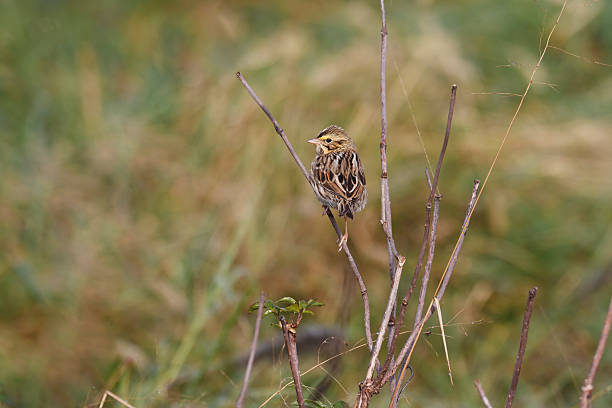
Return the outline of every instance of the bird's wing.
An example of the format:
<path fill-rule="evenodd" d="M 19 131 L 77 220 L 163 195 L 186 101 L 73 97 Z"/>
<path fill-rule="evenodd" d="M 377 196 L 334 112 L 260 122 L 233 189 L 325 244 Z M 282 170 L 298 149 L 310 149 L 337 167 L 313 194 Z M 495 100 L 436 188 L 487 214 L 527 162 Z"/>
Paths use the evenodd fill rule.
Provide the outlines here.
<path fill-rule="evenodd" d="M 365 186 L 365 175 L 358 155 L 352 151 L 344 151 L 336 154 L 329 154 L 321 157 L 321 158 L 312 169 L 313 175 L 318 181 L 322 187 L 343 199 L 349 201 L 361 195 Z"/>

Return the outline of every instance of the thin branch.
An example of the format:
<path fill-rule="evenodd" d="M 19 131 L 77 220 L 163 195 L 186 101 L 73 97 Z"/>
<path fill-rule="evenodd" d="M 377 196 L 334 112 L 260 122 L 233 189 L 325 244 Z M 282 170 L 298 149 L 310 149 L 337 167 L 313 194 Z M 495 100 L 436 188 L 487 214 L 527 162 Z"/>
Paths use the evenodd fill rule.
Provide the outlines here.
<path fill-rule="evenodd" d="M 298 355 L 296 343 L 296 333 L 295 328 L 289 326 L 283 316 L 281 316 L 280 321 L 286 346 L 296 392 L 298 407 L 300 408 L 304 408 L 305 404 L 303 395 L 299 368 Z"/>
<path fill-rule="evenodd" d="M 306 169 L 277 121 L 271 113 L 255 93 L 241 73 L 237 71 L 236 75 L 247 91 L 257 104 L 261 108 L 272 123 L 277 133 L 282 139 L 312 189 L 311 179 Z M 360 288 L 364 305 L 364 324 L 366 339 L 371 352 L 373 344 L 370 326 L 370 310 L 367 293 L 363 279 L 359 271 L 346 242 L 345 241 L 343 248 L 348 260 L 350 266 L 354 274 L 357 278 Z M 342 234 L 333 215 L 329 209 L 327 209 L 327 215 L 339 239 Z"/>
<path fill-rule="evenodd" d="M 439 300 L 442 298 L 454 269 L 466 235 L 467 235 L 468 225 L 470 220 L 470 216 L 475 206 L 478 191 L 480 184 L 480 180 L 475 179 L 473 183 L 473 187 L 471 196 L 466 213 L 466 216 L 463 223 L 460 236 L 457 245 L 457 250 L 453 252 L 448 265 L 448 271 L 444 277 L 437 296 Z"/>
<path fill-rule="evenodd" d="M 431 208 L 433 202 L 434 207 L 438 206 L 439 207 L 441 196 L 436 196 L 436 191 L 438 184 L 439 176 L 450 136 L 450 132 L 456 96 L 457 85 L 453 84 L 451 87 L 451 95 L 449 104 L 449 108 L 444 138 L 433 179 L 430 186 L 430 193 L 426 204 L 427 208 Z M 429 276 L 433 260 L 435 248 L 437 217 L 437 210 L 434 208 L 434 217 L 430 220 L 429 231 L 429 241 L 428 246 L 429 248 L 425 271 L 422 282 L 421 290 L 417 307 L 417 311 L 414 324 L 415 330 L 422 315 L 422 314 Z M 426 172 L 428 183 L 430 182 L 428 172 Z M 434 203 L 434 196 L 437 197 Z"/>
<path fill-rule="evenodd" d="M 263 316 L 264 302 L 265 296 L 263 291 L 261 291 L 258 307 L 258 309 L 254 332 L 252 342 L 250 347 L 250 351 L 246 370 L 243 384 L 238 398 L 236 404 L 236 408 L 242 408 L 247 389 L 250 376 L 252 369 L 259 333 L 261 321 Z"/>
<path fill-rule="evenodd" d="M 405 257 L 400 257 L 398 261 L 397 268 L 394 274 L 394 279 L 392 288 L 387 303 L 382 322 L 381 323 L 375 347 L 371 357 L 364 384 L 366 384 L 372 379 L 374 371 L 375 364 L 381 349 L 382 344 L 386 331 L 389 320 L 391 316 L 391 311 L 395 302 L 403 268 L 405 261 Z"/>
<path fill-rule="evenodd" d="M 428 199 L 428 203 L 432 202 L 437 188 L 439 175 L 440 174 L 441 166 L 445 156 L 445 152 L 447 147 L 450 135 L 450 131 L 454 110 L 455 101 L 456 97 L 457 85 L 453 84 L 451 87 L 451 95 L 449 104 L 449 108 L 444 138 L 442 147 L 440 152 L 436 169 L 429 198 Z"/>
<path fill-rule="evenodd" d="M 415 318 L 414 326 L 415 330 L 422 316 L 424 304 L 432 265 L 435 252 L 437 233 L 437 228 L 439 209 L 441 196 L 436 195 L 434 199 L 434 207 L 433 216 L 429 230 L 428 255 L 422 280 L 420 294 L 419 296 Z"/>
<path fill-rule="evenodd" d="M 474 384 L 483 403 L 485 407 L 486 408 L 492 408 L 492 406 L 488 399 L 480 382 L 477 378 L 475 381 L 474 379 Z"/>
<path fill-rule="evenodd" d="M 518 384 L 523 358 L 525 353 L 528 334 L 530 320 L 532 312 L 534 300 L 537 293 L 538 288 L 537 286 L 529 290 L 528 298 L 522 326 L 521 336 L 516 360 L 511 384 L 505 404 L 505 408 L 511 408 L 512 406 Z"/>
<path fill-rule="evenodd" d="M 601 335 L 593 360 L 591 367 L 582 387 L 582 394 L 580 400 L 580 408 L 586 408 L 590 405 L 593 388 L 593 382 L 601 360 L 602 359 L 606 343 L 612 323 L 612 298 L 611 298 L 609 307 Z"/>
<path fill-rule="evenodd" d="M 390 198 L 388 179 L 387 152 L 387 124 L 386 101 L 386 63 L 387 41 L 388 33 L 386 23 L 386 17 L 384 0 L 380 0 L 382 25 L 381 28 L 381 33 L 380 92 L 381 118 L 381 138 L 380 145 L 381 167 L 381 222 L 386 235 L 389 259 L 390 278 L 393 283 L 393 277 L 395 260 L 398 256 L 392 234 L 392 228 Z"/>
<path fill-rule="evenodd" d="M 394 275 L 396 270 L 396 266 L 399 259 L 404 258 L 397 252 L 392 230 L 392 218 L 388 177 L 387 154 L 387 122 L 386 99 L 386 72 L 387 42 L 388 32 L 386 22 L 386 14 L 384 0 L 380 0 L 381 18 L 381 45 L 380 68 L 380 91 L 381 125 L 380 152 L 381 162 L 381 224 L 387 240 L 388 259 L 390 282 L 391 286 L 393 286 L 395 279 Z M 389 333 L 389 338 L 393 338 L 396 331 L 395 325 L 397 293 L 392 298 L 392 312 L 389 320 L 387 320 Z M 391 347 L 388 340 L 387 345 L 387 358 L 393 360 L 393 356 Z"/>
<path fill-rule="evenodd" d="M 280 125 L 268 109 L 259 98 L 247 82 L 246 80 L 240 72 L 237 72 L 236 75 L 247 91 L 254 100 L 263 111 L 272 123 L 277 133 L 282 139 L 289 151 L 299 167 L 305 178 L 310 182 L 310 178 L 308 173 L 306 169 L 286 136 L 284 130 L 280 126 Z"/>

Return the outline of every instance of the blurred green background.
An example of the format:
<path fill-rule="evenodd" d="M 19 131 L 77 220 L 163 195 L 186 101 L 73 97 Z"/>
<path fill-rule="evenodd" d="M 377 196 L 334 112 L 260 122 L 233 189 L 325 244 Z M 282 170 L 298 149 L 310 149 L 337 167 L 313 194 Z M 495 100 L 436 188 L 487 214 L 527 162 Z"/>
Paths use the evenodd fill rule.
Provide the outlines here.
<path fill-rule="evenodd" d="M 255 316 L 246 312 L 262 288 L 271 297 L 316 298 L 326 304 L 300 330 L 317 325 L 344 331 L 346 344 L 341 351 L 363 340 L 361 299 L 342 254 L 336 252 L 335 236 L 310 189 L 268 121 L 234 76 L 240 69 L 282 125 L 306 165 L 315 153 L 304 141 L 331 123 L 342 125 L 356 141 L 368 176 L 369 204 L 350 226 L 350 244 L 369 288 L 374 327 L 378 327 L 388 284 L 385 241 L 379 223 L 379 6 L 377 1 L 139 1 L 1 0 L 0 5 L 0 339 L 0 407 L 95 407 L 106 388 L 138 407 L 226 407 L 235 403 L 244 369 L 234 361 L 248 350 Z M 612 2 L 579 0 L 570 1 L 550 44 L 582 57 L 549 49 L 477 210 L 442 308 L 455 384 L 450 386 L 438 327 L 418 343 L 413 360 L 415 376 L 399 404 L 406 407 L 460 407 L 480 404 L 471 381 L 479 377 L 495 406 L 501 406 L 510 383 L 527 291 L 536 284 L 539 288 L 516 406 L 576 407 L 582 382 L 590 365 L 612 290 L 612 67 L 595 62 L 612 63 Z M 427 192 L 424 177 L 425 160 L 413 114 L 432 162 L 437 157 L 445 125 L 450 84 L 459 84 L 452 136 L 440 181 L 442 200 L 438 249 L 431 278 L 437 282 L 457 237 L 474 177 L 483 179 L 520 98 L 482 93 L 522 93 L 562 3 L 557 0 L 481 1 L 387 1 L 389 31 L 388 78 L 389 168 L 394 230 L 399 251 L 407 256 L 406 276 L 411 276 L 421 238 Z M 247 404 L 257 407 L 291 376 L 279 348 L 256 363 Z M 368 357 L 362 348 L 346 353 L 337 367 L 322 366 L 335 375 L 324 397 L 352 403 Z M 612 405 L 612 350 L 608 349 L 595 382 L 595 407 Z M 296 397 L 288 386 L 266 406 L 291 406 Z M 302 354 L 302 371 L 314 366 L 317 359 L 317 345 Z M 313 387 L 327 374 L 319 367 L 304 377 L 305 386 Z M 279 333 L 266 322 L 260 335 L 262 344 Z M 373 406 L 387 406 L 387 391 L 373 400 Z"/>

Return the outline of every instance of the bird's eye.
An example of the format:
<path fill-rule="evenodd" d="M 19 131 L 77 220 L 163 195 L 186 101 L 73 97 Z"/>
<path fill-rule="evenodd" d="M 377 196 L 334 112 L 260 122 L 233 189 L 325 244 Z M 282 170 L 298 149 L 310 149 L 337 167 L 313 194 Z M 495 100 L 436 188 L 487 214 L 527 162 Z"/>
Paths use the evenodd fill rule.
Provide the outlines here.
<path fill-rule="evenodd" d="M 331 138 L 327 138 L 326 141 L 327 143 L 331 143 L 332 141 L 332 139 Z"/>

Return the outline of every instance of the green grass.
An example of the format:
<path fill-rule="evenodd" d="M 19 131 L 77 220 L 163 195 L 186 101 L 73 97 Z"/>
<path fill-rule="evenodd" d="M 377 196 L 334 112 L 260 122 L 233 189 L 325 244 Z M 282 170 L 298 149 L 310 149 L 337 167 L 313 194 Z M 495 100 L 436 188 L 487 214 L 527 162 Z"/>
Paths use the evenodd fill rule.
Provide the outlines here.
<path fill-rule="evenodd" d="M 344 328 L 350 346 L 363 338 L 361 298 L 335 245 L 335 237 L 310 190 L 270 124 L 233 75 L 240 69 L 280 122 L 304 162 L 309 163 L 313 148 L 302 142 L 332 122 L 344 126 L 357 143 L 368 177 L 369 204 L 351 225 L 350 243 L 370 292 L 375 328 L 382 312 L 388 284 L 385 241 L 379 223 L 379 11 L 377 2 L 107 1 L 98 2 L 6 0 L 0 4 L 0 318 L 0 407 L 83 406 L 96 403 L 107 388 L 139 407 L 232 406 L 244 371 L 231 363 L 249 348 L 254 317 L 246 312 L 262 288 L 271 297 L 318 298 L 326 306 L 304 322 Z M 453 279 L 442 304 L 444 319 L 454 319 L 446 330 L 455 386 L 450 386 L 438 328 L 417 345 L 413 361 L 415 375 L 402 406 L 478 406 L 472 379 L 479 378 L 495 406 L 502 404 L 511 378 L 527 289 L 540 286 L 516 404 L 531 407 L 573 407 L 592 358 L 610 296 L 610 283 L 592 284 L 612 266 L 611 68 L 588 61 L 612 62 L 612 6 L 607 2 L 570 2 L 551 43 L 587 59 L 576 58 L 550 48 L 475 214 Z M 388 2 L 389 31 L 388 96 L 390 183 L 396 241 L 410 274 L 420 244 L 426 196 L 423 153 L 410 112 L 412 108 L 431 160 L 435 160 L 443 136 L 450 83 L 459 87 L 452 137 L 440 181 L 442 200 L 438 250 L 431 278 L 438 279 L 458 235 L 473 177 L 484 177 L 519 99 L 476 92 L 522 92 L 539 54 L 540 33 L 548 33 L 561 5 L 554 1 L 468 2 Z M 290 376 L 285 357 L 276 354 L 256 364 L 247 404 L 257 407 Z M 347 352 L 325 397 L 352 401 L 365 370 L 365 349 Z M 612 377 L 612 353 L 608 350 L 596 379 L 595 392 L 605 390 Z M 301 362 L 304 371 L 317 363 L 317 353 L 305 351 Z M 312 387 L 325 373 L 320 368 L 306 375 L 304 383 Z M 594 406 L 609 406 L 610 392 L 599 395 Z M 262 341 L 279 333 L 264 323 Z M 281 393 L 289 405 L 295 400 L 290 386 Z M 388 395 L 376 396 L 372 406 L 386 406 Z M 277 396 L 268 406 L 284 405 Z"/>

